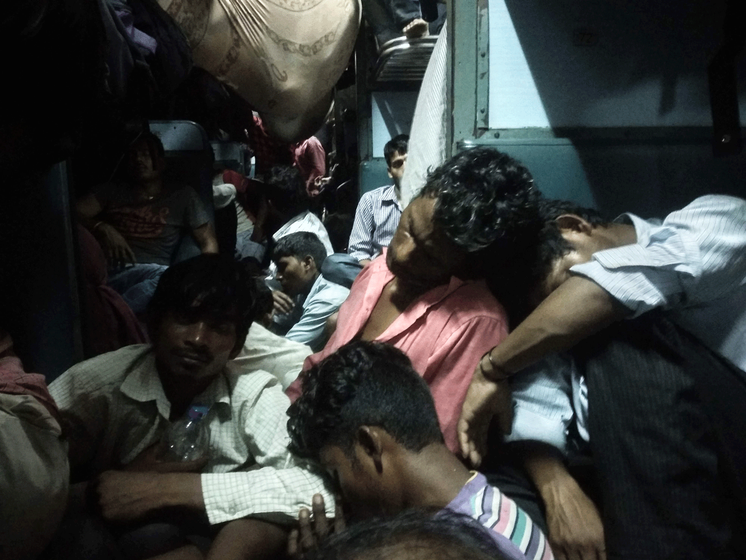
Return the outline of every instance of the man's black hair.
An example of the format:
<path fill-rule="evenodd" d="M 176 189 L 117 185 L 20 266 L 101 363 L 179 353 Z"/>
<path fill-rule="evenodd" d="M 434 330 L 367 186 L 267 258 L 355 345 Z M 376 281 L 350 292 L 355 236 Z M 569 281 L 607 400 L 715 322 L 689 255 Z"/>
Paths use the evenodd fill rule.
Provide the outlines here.
<path fill-rule="evenodd" d="M 272 291 L 266 284 L 264 278 L 254 278 L 256 289 L 255 318 L 259 318 L 271 314 L 274 308 L 274 300 L 272 295 Z"/>
<path fill-rule="evenodd" d="M 135 138 L 130 145 L 130 149 L 140 142 L 146 142 L 148 146 L 153 163 L 158 159 L 162 159 L 165 158 L 165 152 L 164 147 L 160 138 L 151 132 L 147 131 L 144 131 Z"/>
<path fill-rule="evenodd" d="M 512 307 L 521 309 L 513 314 L 520 320 L 533 310 L 537 302 L 534 295 L 550 274 L 556 262 L 575 249 L 572 244 L 563 237 L 556 219 L 562 215 L 569 214 L 578 216 L 594 226 L 603 226 L 609 223 L 599 212 L 593 209 L 583 207 L 568 201 L 548 199 L 542 199 L 539 203 L 539 211 L 543 222 L 543 226 L 534 245 L 525 249 L 521 259 L 521 265 L 513 270 L 513 277 L 519 280 L 513 284 L 523 286 L 520 293 L 514 292 L 510 298 Z"/>
<path fill-rule="evenodd" d="M 300 172 L 297 168 L 289 166 L 273 166 L 265 177 L 264 181 L 267 188 L 267 196 L 277 210 L 284 215 L 290 217 L 308 209 L 309 205 L 309 199 L 306 191 L 306 187 Z"/>
<path fill-rule="evenodd" d="M 226 256 L 217 254 L 203 254 L 170 266 L 161 276 L 154 294 L 148 306 L 147 313 L 149 330 L 153 339 L 167 314 L 221 321 L 227 320 L 235 323 L 238 342 L 243 342 L 255 317 L 256 299 L 256 286 L 254 280 L 243 265 Z"/>
<path fill-rule="evenodd" d="M 399 153 L 401 156 L 407 154 L 408 148 L 409 136 L 405 134 L 399 134 L 387 142 L 384 146 L 384 156 L 388 167 L 391 168 L 391 163 L 395 153 Z"/>
<path fill-rule="evenodd" d="M 537 246 L 536 257 L 533 273 L 535 286 L 546 279 L 555 263 L 576 248 L 563 237 L 556 219 L 562 215 L 569 214 L 578 216 L 593 226 L 604 226 L 609 223 L 599 212 L 594 209 L 582 207 L 572 202 L 560 200 L 546 199 L 540 203 L 540 210 L 544 223 L 539 242 Z"/>
<path fill-rule="evenodd" d="M 394 516 L 369 520 L 354 524 L 345 530 L 326 539 L 315 553 L 311 554 L 309 560 L 500 560 L 505 558 L 486 528 L 469 516 L 444 510 L 437 512 L 409 510 Z"/>
<path fill-rule="evenodd" d="M 599 212 L 594 209 L 582 207 L 569 201 L 546 199 L 541 201 L 539 208 L 544 222 L 544 226 L 540 235 L 540 241 L 538 245 L 537 262 L 535 266 L 535 276 L 538 281 L 544 281 L 555 262 L 574 249 L 571 243 L 564 239 L 556 219 L 565 214 L 576 215 L 594 226 L 604 226 L 609 223 Z"/>
<path fill-rule="evenodd" d="M 395 347 L 381 343 L 358 341 L 345 345 L 303 374 L 302 394 L 289 410 L 288 430 L 291 437 L 291 447 L 296 454 L 317 461 L 322 448 L 329 445 L 337 446 L 350 456 L 358 429 L 362 426 L 377 426 L 389 433 L 395 440 L 407 449 L 417 451 L 432 443 L 443 441 L 433 400 L 429 388 L 413 368 L 408 357 Z"/>
<path fill-rule="evenodd" d="M 554 221 L 559 217 L 566 214 L 570 214 L 578 216 L 589 223 L 594 226 L 605 226 L 610 222 L 596 210 L 591 208 L 583 207 L 573 202 L 563 200 L 549 199 L 542 199 L 540 206 L 540 210 L 542 217 L 545 221 Z"/>
<path fill-rule="evenodd" d="M 490 148 L 478 147 L 461 152 L 431 172 L 418 196 L 436 199 L 434 214 L 435 225 L 453 242 L 467 252 L 473 253 L 498 243 L 508 250 L 527 233 L 537 233 L 541 226 L 538 204 L 541 196 L 528 169 L 510 156 Z"/>
<path fill-rule="evenodd" d="M 506 308 L 513 324 L 521 313 L 514 303 L 525 289 L 525 279 L 533 262 L 528 256 L 536 245 L 543 223 L 539 209 L 539 202 L 542 197 L 528 169 L 513 158 L 492 148 L 476 147 L 459 153 L 430 173 L 426 183 L 417 196 L 435 199 L 433 218 L 435 226 L 460 248 L 469 254 L 470 273 L 474 277 L 484 277 L 493 293 Z"/>
<path fill-rule="evenodd" d="M 271 289 L 265 283 L 266 271 L 262 269 L 257 259 L 253 257 L 248 257 L 240 260 L 247 273 L 255 281 L 255 308 L 254 319 L 258 320 L 263 317 L 272 313 L 274 306 L 274 302 Z"/>
<path fill-rule="evenodd" d="M 317 270 L 320 274 L 321 267 L 327 255 L 326 249 L 316 234 L 309 232 L 296 232 L 283 237 L 278 240 L 274 248 L 272 255 L 272 259 L 276 264 L 282 257 L 294 257 L 301 261 L 307 256 L 311 256 L 314 259 Z"/>

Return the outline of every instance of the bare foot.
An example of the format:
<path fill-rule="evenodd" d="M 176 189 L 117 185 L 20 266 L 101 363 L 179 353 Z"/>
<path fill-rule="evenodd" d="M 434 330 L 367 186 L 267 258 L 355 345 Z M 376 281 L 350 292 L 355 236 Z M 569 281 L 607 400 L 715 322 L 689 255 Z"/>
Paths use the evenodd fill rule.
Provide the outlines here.
<path fill-rule="evenodd" d="M 413 20 L 403 28 L 402 33 L 409 39 L 419 38 L 428 35 L 429 29 L 428 23 L 424 20 L 419 18 Z"/>

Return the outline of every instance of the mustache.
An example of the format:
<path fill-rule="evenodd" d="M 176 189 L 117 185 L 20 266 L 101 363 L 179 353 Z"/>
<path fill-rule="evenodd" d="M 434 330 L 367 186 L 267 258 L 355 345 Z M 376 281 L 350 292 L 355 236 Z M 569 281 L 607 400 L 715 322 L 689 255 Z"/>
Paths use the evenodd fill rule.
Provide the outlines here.
<path fill-rule="evenodd" d="M 172 352 L 177 356 L 180 357 L 194 360 L 206 363 L 212 360 L 212 354 L 206 350 L 194 349 L 177 349 Z"/>

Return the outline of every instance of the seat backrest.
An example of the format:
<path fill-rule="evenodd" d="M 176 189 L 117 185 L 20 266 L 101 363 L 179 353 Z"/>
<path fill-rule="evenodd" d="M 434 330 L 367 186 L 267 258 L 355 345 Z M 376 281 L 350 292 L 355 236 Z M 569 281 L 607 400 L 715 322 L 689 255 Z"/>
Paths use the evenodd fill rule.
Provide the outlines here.
<path fill-rule="evenodd" d="M 174 120 L 172 121 L 149 121 L 150 131 L 161 139 L 164 147 L 166 159 L 165 181 L 170 184 L 188 185 L 195 190 L 201 199 L 210 218 L 210 223 L 215 226 L 212 187 L 213 163 L 213 151 L 205 130 L 198 124 L 191 121 Z M 191 235 L 184 235 L 181 240 L 173 256 L 172 264 L 200 254 L 200 249 Z"/>

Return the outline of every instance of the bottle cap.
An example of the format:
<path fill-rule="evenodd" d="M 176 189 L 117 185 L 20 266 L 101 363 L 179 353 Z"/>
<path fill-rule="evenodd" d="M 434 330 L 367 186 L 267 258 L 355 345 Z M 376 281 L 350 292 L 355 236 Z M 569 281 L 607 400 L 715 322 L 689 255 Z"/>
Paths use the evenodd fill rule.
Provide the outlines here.
<path fill-rule="evenodd" d="M 188 417 L 193 420 L 199 420 L 203 418 L 209 411 L 209 407 L 202 405 L 194 405 L 189 408 Z"/>

